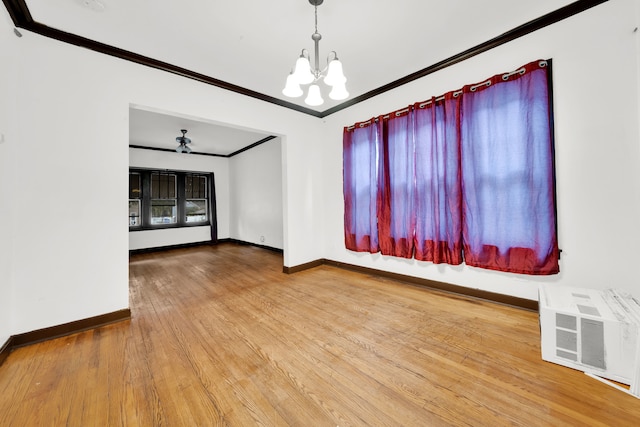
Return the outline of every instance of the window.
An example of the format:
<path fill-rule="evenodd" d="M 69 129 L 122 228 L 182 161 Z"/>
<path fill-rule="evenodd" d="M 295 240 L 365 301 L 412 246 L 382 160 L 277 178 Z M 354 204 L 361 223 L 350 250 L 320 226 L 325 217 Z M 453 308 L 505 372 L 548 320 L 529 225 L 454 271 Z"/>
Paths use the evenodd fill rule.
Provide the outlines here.
<path fill-rule="evenodd" d="M 211 215 L 212 210 L 210 197 L 213 183 L 213 175 L 176 171 L 159 171 L 136 169 L 131 169 L 129 175 L 129 224 L 130 230 L 208 225 L 212 222 Z"/>
<path fill-rule="evenodd" d="M 208 206 L 207 197 L 207 181 L 205 176 L 193 175 L 186 175 L 185 180 L 186 218 L 186 222 L 203 222 L 207 221 L 207 210 Z"/>
<path fill-rule="evenodd" d="M 176 174 L 151 173 L 151 224 L 173 224 L 177 223 L 177 202 L 176 179 Z"/>
<path fill-rule="evenodd" d="M 344 130 L 344 153 L 345 244 L 348 249 L 416 259 L 438 263 L 460 264 L 515 273 L 548 275 L 559 273 L 556 224 L 552 121 L 548 61 L 534 61 L 514 72 L 494 76 L 486 81 L 443 95 Z M 368 169 L 378 173 L 360 177 L 354 173 L 360 164 L 371 164 L 374 147 L 379 147 L 375 161 Z M 362 132 L 364 126 L 381 127 L 377 140 L 374 133 Z M 375 188 L 376 193 L 362 200 L 360 196 Z M 378 247 L 366 244 L 378 240 Z"/>
<path fill-rule="evenodd" d="M 129 226 L 139 226 L 140 222 L 141 210 L 140 211 L 141 203 L 141 179 L 139 173 L 129 173 Z"/>

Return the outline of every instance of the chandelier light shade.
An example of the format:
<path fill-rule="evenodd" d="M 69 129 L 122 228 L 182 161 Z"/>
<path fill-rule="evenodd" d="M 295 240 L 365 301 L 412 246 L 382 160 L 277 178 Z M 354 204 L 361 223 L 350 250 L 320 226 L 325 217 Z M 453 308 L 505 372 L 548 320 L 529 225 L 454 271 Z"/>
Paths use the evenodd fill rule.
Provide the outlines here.
<path fill-rule="evenodd" d="M 285 96 L 295 98 L 301 96 L 303 92 L 296 78 L 293 73 L 290 73 L 286 81 L 286 85 L 282 92 Z"/>
<path fill-rule="evenodd" d="M 299 84 L 309 84 L 315 80 L 315 76 L 311 71 L 311 67 L 309 59 L 304 56 L 307 50 L 303 50 L 300 56 L 296 62 L 295 68 L 293 73 L 294 77 Z"/>
<path fill-rule="evenodd" d="M 325 76 L 324 81 L 327 85 L 333 86 L 338 85 L 344 85 L 346 82 L 346 78 L 343 73 L 342 67 L 342 63 L 338 59 L 336 54 L 334 59 L 330 61 L 328 66 L 327 75 Z"/>
<path fill-rule="evenodd" d="M 337 84 L 333 86 L 333 88 L 329 94 L 329 97 L 334 100 L 341 100 L 346 99 L 349 95 L 344 84 Z"/>
<path fill-rule="evenodd" d="M 322 105 L 324 101 L 320 92 L 320 88 L 317 84 L 313 84 L 309 86 L 309 87 L 307 96 L 305 100 L 305 104 L 312 106 L 317 106 Z"/>
<path fill-rule="evenodd" d="M 311 37 L 314 42 L 315 63 L 312 68 L 308 51 L 304 48 L 295 64 L 293 71 L 287 77 L 285 87 L 282 92 L 285 96 L 294 98 L 302 96 L 304 92 L 300 85 L 309 85 L 305 101 L 306 105 L 315 106 L 323 105 L 324 101 L 318 82 L 322 79 L 324 84 L 331 87 L 329 97 L 334 100 L 343 100 L 347 98 L 349 94 L 346 88 L 346 77 L 344 76 L 342 64 L 339 60 L 336 52 L 332 50 L 327 59 L 327 65 L 324 69 L 320 69 L 319 62 L 319 42 L 322 37 L 317 28 L 317 7 L 322 4 L 324 0 L 309 0 L 309 3 L 313 5 L 315 9 L 315 31 Z"/>

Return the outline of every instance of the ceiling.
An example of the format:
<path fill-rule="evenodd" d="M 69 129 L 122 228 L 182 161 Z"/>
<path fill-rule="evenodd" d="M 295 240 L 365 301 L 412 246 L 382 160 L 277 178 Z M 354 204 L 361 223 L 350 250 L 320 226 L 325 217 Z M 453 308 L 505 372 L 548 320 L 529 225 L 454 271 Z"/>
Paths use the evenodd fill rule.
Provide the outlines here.
<path fill-rule="evenodd" d="M 242 1 L 202 0 L 3 0 L 17 26 L 65 41 L 76 42 L 78 36 L 99 43 L 97 50 L 113 54 L 115 48 L 131 53 L 124 58 L 153 65 L 250 96 L 320 117 L 378 93 L 393 84 L 455 58 L 459 61 L 471 55 L 464 54 L 484 44 L 485 51 L 508 33 L 515 37 L 527 33 L 517 30 L 524 25 L 530 32 L 540 22 L 562 10 L 561 19 L 603 1 L 551 0 L 520 1 L 508 0 L 394 0 L 327 0 L 318 7 L 318 32 L 322 34 L 320 45 L 320 66 L 325 67 L 328 52 L 336 50 L 343 65 L 350 97 L 344 101 L 331 101 L 323 87 L 324 105 L 308 108 L 302 98 L 288 98 L 281 94 L 286 78 L 303 48 L 310 50 L 313 59 L 314 7 L 306 0 L 246 0 Z M 132 124 L 132 145 L 138 140 L 150 145 L 161 136 L 163 143 L 173 147 L 183 121 L 157 112 L 134 111 L 133 119 L 141 122 Z M 143 125 L 166 128 L 171 135 L 144 135 Z M 260 139 L 266 135 L 241 132 L 235 128 L 228 136 Z M 197 143 L 200 126 L 191 121 L 189 135 Z M 212 149 L 228 155 L 236 146 Z M 29 18 L 16 23 L 16 10 L 19 18 Z M 220 125 L 203 122 L 202 127 L 206 125 Z"/>
<path fill-rule="evenodd" d="M 230 126 L 183 115 L 152 111 L 147 108 L 131 106 L 129 110 L 129 140 L 130 146 L 151 148 L 166 151 L 174 151 L 178 145 L 176 137 L 182 136 L 181 129 L 187 129 L 186 136 L 192 140 L 189 146 L 194 153 L 229 157 L 258 144 L 270 141 L 273 137 L 268 134 L 230 127 Z"/>

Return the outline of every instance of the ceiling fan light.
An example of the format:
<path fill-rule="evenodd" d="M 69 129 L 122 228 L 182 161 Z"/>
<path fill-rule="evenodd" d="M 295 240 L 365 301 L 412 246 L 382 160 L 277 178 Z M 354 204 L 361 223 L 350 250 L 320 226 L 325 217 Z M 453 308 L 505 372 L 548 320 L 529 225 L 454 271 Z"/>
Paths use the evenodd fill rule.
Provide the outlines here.
<path fill-rule="evenodd" d="M 312 106 L 316 106 L 323 105 L 324 101 L 321 95 L 319 85 L 314 84 L 309 87 L 308 95 L 305 100 L 305 104 Z"/>
<path fill-rule="evenodd" d="M 302 55 L 297 59 L 293 74 L 298 84 L 308 84 L 312 82 L 315 77 L 311 72 L 311 68 L 309 60 Z"/>
<path fill-rule="evenodd" d="M 337 58 L 332 60 L 331 60 L 328 66 L 327 74 L 323 81 L 327 84 L 331 86 L 340 85 L 344 85 L 347 80 L 343 72 L 343 68 L 341 62 Z"/>
<path fill-rule="evenodd" d="M 187 130 L 185 129 L 181 129 L 182 135 L 183 136 L 176 137 L 176 141 L 179 145 L 176 149 L 175 151 L 179 153 L 190 153 L 193 151 L 186 145 L 190 143 L 191 143 L 191 139 L 185 136 L 187 132 Z"/>
<path fill-rule="evenodd" d="M 285 96 L 294 98 L 299 97 L 303 94 L 303 92 L 299 84 L 296 80 L 292 73 L 287 76 L 286 85 L 282 92 Z"/>

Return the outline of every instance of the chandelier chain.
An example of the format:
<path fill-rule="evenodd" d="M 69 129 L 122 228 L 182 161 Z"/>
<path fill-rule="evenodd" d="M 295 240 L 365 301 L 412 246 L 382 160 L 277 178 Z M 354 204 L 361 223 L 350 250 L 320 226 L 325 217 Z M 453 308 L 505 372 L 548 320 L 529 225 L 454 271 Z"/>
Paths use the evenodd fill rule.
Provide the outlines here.
<path fill-rule="evenodd" d="M 315 7 L 315 32 L 318 33 L 318 26 L 317 22 L 318 24 L 317 11 L 317 5 L 313 6 Z"/>

